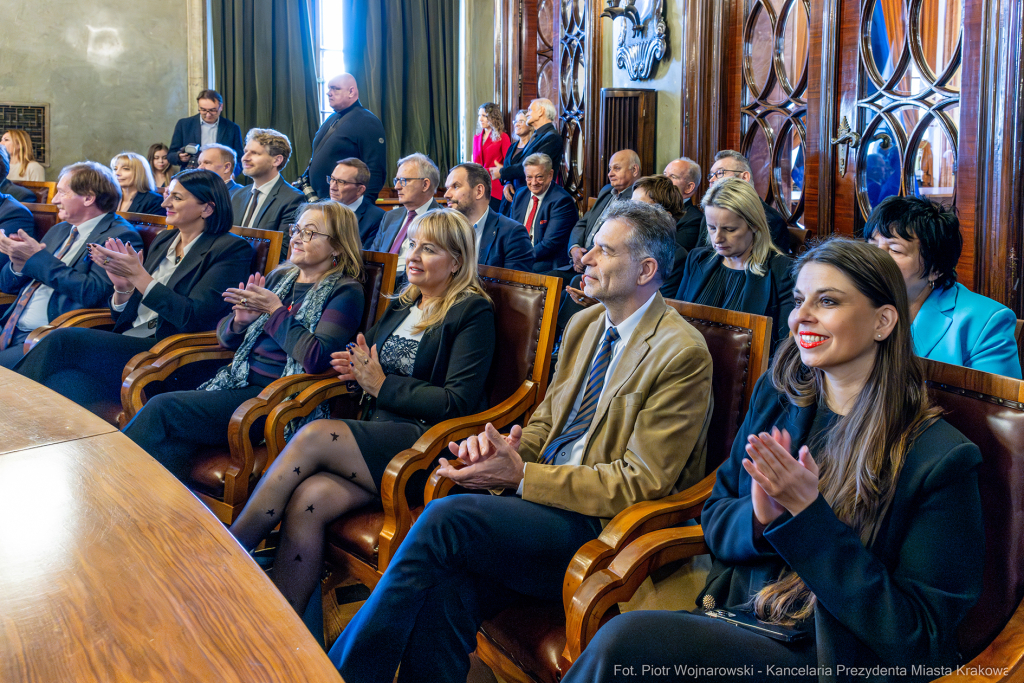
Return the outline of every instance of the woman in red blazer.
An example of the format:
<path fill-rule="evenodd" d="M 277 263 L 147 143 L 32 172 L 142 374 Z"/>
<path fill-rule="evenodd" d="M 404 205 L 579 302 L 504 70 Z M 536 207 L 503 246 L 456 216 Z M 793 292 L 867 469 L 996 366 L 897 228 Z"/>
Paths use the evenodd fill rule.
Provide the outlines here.
<path fill-rule="evenodd" d="M 478 120 L 479 128 L 473 140 L 473 151 L 472 160 L 490 170 L 494 166 L 503 164 L 511 144 L 510 138 L 504 131 L 504 122 L 498 105 L 491 103 L 485 103 L 478 109 Z M 499 178 L 492 181 L 490 208 L 498 213 L 502 197 L 502 184 Z"/>

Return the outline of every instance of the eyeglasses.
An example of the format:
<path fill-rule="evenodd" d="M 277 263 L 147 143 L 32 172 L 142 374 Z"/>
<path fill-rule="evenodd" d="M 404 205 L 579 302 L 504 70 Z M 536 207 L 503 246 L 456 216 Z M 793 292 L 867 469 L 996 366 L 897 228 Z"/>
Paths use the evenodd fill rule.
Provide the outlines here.
<path fill-rule="evenodd" d="M 707 179 L 709 183 L 712 183 L 719 179 L 723 178 L 726 173 L 732 173 L 738 175 L 740 175 L 745 172 L 744 170 L 726 169 L 720 169 L 717 171 L 712 172 L 707 175 Z"/>
<path fill-rule="evenodd" d="M 329 185 L 334 185 L 336 184 L 342 187 L 346 185 L 365 185 L 361 183 L 339 179 L 329 175 L 326 178 Z"/>
<path fill-rule="evenodd" d="M 299 226 L 294 224 L 287 225 L 291 239 L 297 236 L 301 236 L 301 240 L 308 243 L 312 240 L 314 236 L 327 236 L 326 234 L 310 229 L 304 229 Z"/>
<path fill-rule="evenodd" d="M 399 178 L 397 177 L 393 179 L 394 187 L 406 187 L 409 182 L 415 180 L 425 180 L 425 178 Z"/>
<path fill-rule="evenodd" d="M 205 114 L 215 114 L 219 113 L 219 108 L 208 109 L 201 107 L 199 107 L 199 112 Z"/>

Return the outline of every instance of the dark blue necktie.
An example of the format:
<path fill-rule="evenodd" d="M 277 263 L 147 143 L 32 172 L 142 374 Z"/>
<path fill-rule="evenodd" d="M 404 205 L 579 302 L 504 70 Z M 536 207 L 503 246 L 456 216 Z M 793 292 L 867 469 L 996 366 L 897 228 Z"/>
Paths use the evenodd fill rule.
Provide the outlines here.
<path fill-rule="evenodd" d="M 562 430 L 562 434 L 553 441 L 544 452 L 540 461 L 543 464 L 552 464 L 559 453 L 567 444 L 574 443 L 588 431 L 603 389 L 605 377 L 612 355 L 612 344 L 620 338 L 615 327 L 610 327 L 606 332 L 600 348 L 594 359 L 589 375 L 585 392 L 578 411 L 572 423 Z"/>

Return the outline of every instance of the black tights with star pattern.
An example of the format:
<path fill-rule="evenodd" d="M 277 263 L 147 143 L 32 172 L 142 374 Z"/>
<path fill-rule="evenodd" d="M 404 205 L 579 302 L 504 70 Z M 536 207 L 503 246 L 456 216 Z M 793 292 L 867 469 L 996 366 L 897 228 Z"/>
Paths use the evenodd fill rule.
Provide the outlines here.
<path fill-rule="evenodd" d="M 280 521 L 281 534 L 272 574 L 274 582 L 298 613 L 302 614 L 321 574 L 325 527 L 344 513 L 372 502 L 379 495 L 353 435 L 344 421 L 317 420 L 300 429 L 272 465 L 229 530 L 247 550 L 255 548 Z"/>

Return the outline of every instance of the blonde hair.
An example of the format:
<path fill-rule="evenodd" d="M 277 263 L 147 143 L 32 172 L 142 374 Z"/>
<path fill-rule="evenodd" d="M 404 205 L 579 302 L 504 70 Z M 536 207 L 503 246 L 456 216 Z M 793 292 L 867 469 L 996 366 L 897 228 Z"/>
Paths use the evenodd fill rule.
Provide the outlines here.
<path fill-rule="evenodd" d="M 119 163 L 126 163 L 133 173 L 132 185 L 136 192 L 142 193 L 155 191 L 156 186 L 151 169 L 147 160 L 137 153 L 124 151 L 112 158 L 110 162 L 110 168 L 115 171 Z"/>
<path fill-rule="evenodd" d="M 321 275 L 318 281 L 338 272 L 345 276 L 362 282 L 364 276 L 361 244 L 359 239 L 358 222 L 353 211 L 332 200 L 325 200 L 303 204 L 295 215 L 298 221 L 307 211 L 318 212 L 323 220 L 323 225 L 331 248 L 337 252 L 336 263 Z M 278 268 L 286 272 L 299 268 L 288 260 Z M 285 235 L 290 240 L 292 236 Z"/>
<path fill-rule="evenodd" d="M 15 145 L 15 150 L 10 154 L 12 170 L 16 163 L 21 164 L 17 174 L 23 175 L 29 162 L 36 161 L 30 137 L 24 130 L 18 129 L 9 129 L 5 131 L 11 138 Z"/>
<path fill-rule="evenodd" d="M 410 226 L 409 237 L 416 235 L 420 241 L 428 241 L 436 245 L 450 255 L 459 266 L 451 276 L 443 298 L 426 303 L 420 323 L 414 328 L 414 332 L 421 332 L 440 324 L 453 306 L 472 294 L 477 294 L 490 301 L 479 278 L 477 252 L 473 228 L 462 214 L 452 209 L 438 209 L 425 214 Z M 411 305 L 422 297 L 418 286 L 408 282 L 397 297 L 402 304 Z"/>
<path fill-rule="evenodd" d="M 745 268 L 756 275 L 763 276 L 767 271 L 767 264 L 772 254 L 783 255 L 772 240 L 770 231 L 760 198 L 751 184 L 739 178 L 726 178 L 712 185 L 703 197 L 701 204 L 705 211 L 709 206 L 727 210 L 742 218 L 754 235 L 751 253 Z"/>

